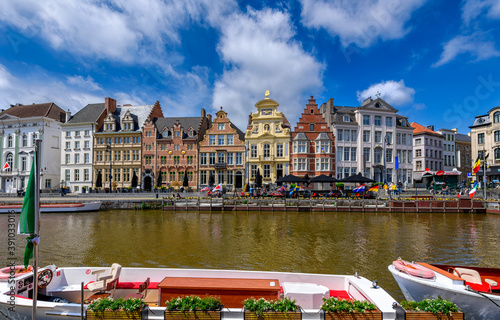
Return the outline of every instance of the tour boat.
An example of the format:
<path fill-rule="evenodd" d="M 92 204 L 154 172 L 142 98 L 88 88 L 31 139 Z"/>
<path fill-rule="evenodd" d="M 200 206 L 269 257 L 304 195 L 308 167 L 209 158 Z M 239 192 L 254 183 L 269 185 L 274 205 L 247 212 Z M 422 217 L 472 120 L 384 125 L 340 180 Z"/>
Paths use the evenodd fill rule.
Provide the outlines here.
<path fill-rule="evenodd" d="M 82 212 L 97 211 L 101 208 L 101 204 L 100 200 L 95 202 L 69 203 L 50 203 L 40 204 L 40 211 L 44 213 L 64 212 Z M 0 213 L 8 213 L 13 211 L 17 213 L 21 212 L 22 204 L 0 204 Z"/>
<path fill-rule="evenodd" d="M 272 299 L 285 296 L 295 300 L 308 320 L 323 320 L 324 314 L 320 310 L 324 297 L 336 297 L 355 300 L 367 300 L 374 304 L 382 313 L 382 319 L 395 319 L 395 312 L 393 308 L 394 299 L 376 283 L 357 275 L 340 275 L 228 270 L 158 268 L 137 268 L 121 267 L 118 263 L 106 268 L 64 267 L 59 268 L 53 265 L 41 269 L 38 277 L 39 297 L 37 301 L 36 319 L 76 319 L 81 317 L 81 310 L 85 310 L 91 297 L 96 291 L 96 286 L 102 285 L 107 293 L 116 299 L 138 291 L 139 286 L 147 279 L 148 289 L 144 300 L 149 306 L 143 317 L 149 319 L 164 319 L 165 302 L 174 297 L 194 294 L 202 296 L 209 295 L 220 296 L 224 306 L 222 319 L 244 320 L 243 300 L 250 297 Z M 31 319 L 33 300 L 29 297 L 34 285 L 33 271 L 17 273 L 9 279 L 11 269 L 5 268 L 0 271 L 0 313 L 11 319 Z M 101 275 L 109 282 L 99 284 Z"/>
<path fill-rule="evenodd" d="M 421 262 L 415 263 L 410 263 L 398 259 L 392 263 L 388 268 L 394 277 L 406 299 L 416 301 L 420 301 L 427 298 L 439 298 L 448 299 L 457 305 L 468 319 L 500 319 L 500 269 L 496 268 L 470 267 L 451 265 L 430 264 Z"/>

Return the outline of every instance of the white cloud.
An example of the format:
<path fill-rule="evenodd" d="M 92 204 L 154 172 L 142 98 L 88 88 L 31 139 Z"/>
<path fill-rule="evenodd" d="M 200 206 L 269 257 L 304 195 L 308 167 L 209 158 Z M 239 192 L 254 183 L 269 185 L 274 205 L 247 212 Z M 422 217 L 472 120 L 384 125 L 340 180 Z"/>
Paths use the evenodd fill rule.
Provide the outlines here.
<path fill-rule="evenodd" d="M 372 85 L 368 88 L 360 92 L 359 90 L 357 93 L 358 100 L 360 103 L 364 100 L 369 97 L 375 99 L 377 94 L 380 93 L 380 97 L 391 105 L 396 108 L 407 105 L 411 104 L 414 100 L 415 90 L 405 85 L 404 80 L 397 81 L 389 80 L 390 81 L 385 81 Z M 422 108 L 425 107 L 421 104 L 418 104 L 418 108 Z"/>
<path fill-rule="evenodd" d="M 495 43 L 491 41 L 482 40 L 479 33 L 475 33 L 471 35 L 459 35 L 447 42 L 443 44 L 443 51 L 439 60 L 433 64 L 433 67 L 438 67 L 447 63 L 454 59 L 459 55 L 468 53 L 476 58 L 475 61 L 486 60 L 490 58 L 500 56 L 500 52 L 495 47 Z"/>
<path fill-rule="evenodd" d="M 331 36 L 339 36 L 341 43 L 346 47 L 350 44 L 354 44 L 361 48 L 365 48 L 370 46 L 379 39 L 384 40 L 388 40 L 399 39 L 403 37 L 409 32 L 410 28 L 405 26 L 410 19 L 413 12 L 422 6 L 426 0 L 407 0 L 403 1 L 395 0 L 361 0 L 357 1 L 347 0 L 335 0 L 331 1 L 319 0 L 300 0 L 302 5 L 302 21 L 305 26 L 312 28 L 323 28 L 329 32 Z"/>
<path fill-rule="evenodd" d="M 248 8 L 246 14 L 234 14 L 225 21 L 221 27 L 222 34 L 218 49 L 226 68 L 220 79 L 215 82 L 214 87 L 213 109 L 217 110 L 223 106 L 232 122 L 244 131 L 248 122 L 248 115 L 255 110 L 254 104 L 263 99 L 266 89 L 271 91 L 270 97 L 280 103 L 279 110 L 284 112 L 292 124 L 302 111 L 311 92 L 322 88 L 322 73 L 324 69 L 324 65 L 302 49 L 301 45 L 293 40 L 295 33 L 289 13 L 268 9 L 258 11 Z"/>
<path fill-rule="evenodd" d="M 85 89 L 93 91 L 102 91 L 102 89 L 99 84 L 95 82 L 93 78 L 88 75 L 85 79 L 84 77 L 79 75 L 74 75 L 76 76 L 68 76 L 67 79 L 68 83 L 71 85 L 77 86 L 83 89 Z"/>
<path fill-rule="evenodd" d="M 201 21 L 207 20 L 210 24 L 219 20 L 219 16 L 233 10 L 237 4 L 234 0 L 228 0 L 211 2 L 207 0 L 193 0 L 171 1 L 151 0 L 139 1 L 113 0 L 106 2 L 69 0 L 63 2 L 56 0 L 39 1 L 35 0 L 22 0 L 18 1 L 0 1 L 0 20 L 16 28 L 25 38 L 40 38 L 46 41 L 53 49 L 69 52 L 78 56 L 96 58 L 101 58 L 130 63 L 143 63 L 163 61 L 167 56 L 168 45 L 174 45 L 180 42 L 178 30 L 184 25 L 192 20 Z"/>
<path fill-rule="evenodd" d="M 5 89 L 10 87 L 12 76 L 8 70 L 2 65 L 0 65 L 0 89 Z"/>
<path fill-rule="evenodd" d="M 464 0 L 462 8 L 462 18 L 465 24 L 469 25 L 471 21 L 482 15 L 485 10 L 486 12 L 486 17 L 493 19 L 500 19 L 500 2 L 497 0 Z"/>

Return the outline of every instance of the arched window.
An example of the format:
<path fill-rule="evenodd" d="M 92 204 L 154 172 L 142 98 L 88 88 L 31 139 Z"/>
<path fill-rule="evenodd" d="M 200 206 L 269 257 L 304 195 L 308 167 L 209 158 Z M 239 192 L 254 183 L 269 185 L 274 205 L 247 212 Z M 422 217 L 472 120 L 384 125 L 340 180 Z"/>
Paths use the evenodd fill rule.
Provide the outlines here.
<path fill-rule="evenodd" d="M 5 170 L 9 172 L 12 171 L 13 163 L 13 155 L 12 153 L 8 153 L 6 157 L 6 161 L 9 166 L 10 167 L 7 169 Z"/>
<path fill-rule="evenodd" d="M 495 112 L 493 116 L 493 122 L 495 123 L 499 123 L 500 121 L 500 112 Z"/>
<path fill-rule="evenodd" d="M 494 154 L 495 160 L 500 160 L 500 148 L 496 148 L 494 151 Z"/>

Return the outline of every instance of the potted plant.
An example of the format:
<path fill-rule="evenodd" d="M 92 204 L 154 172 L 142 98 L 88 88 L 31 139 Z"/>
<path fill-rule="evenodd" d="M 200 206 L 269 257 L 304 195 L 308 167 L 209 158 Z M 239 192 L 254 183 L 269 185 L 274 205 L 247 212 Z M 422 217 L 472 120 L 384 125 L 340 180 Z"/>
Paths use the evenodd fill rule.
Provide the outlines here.
<path fill-rule="evenodd" d="M 337 182 L 336 185 L 337 190 L 344 190 L 344 183 L 340 182 Z"/>
<path fill-rule="evenodd" d="M 411 301 L 402 301 L 400 305 L 405 310 L 406 318 L 408 320 L 454 320 L 458 319 L 461 320 L 465 319 L 463 313 L 459 311 L 458 307 L 453 303 L 446 299 L 436 298 L 438 299 L 425 299 L 419 302 Z"/>
<path fill-rule="evenodd" d="M 267 300 L 263 298 L 258 299 L 252 298 L 244 300 L 244 308 L 245 312 L 244 319 L 249 320 L 301 320 L 301 313 L 298 306 L 295 301 L 286 297 L 276 300 Z"/>
<path fill-rule="evenodd" d="M 371 320 L 382 319 L 382 314 L 373 304 L 368 301 L 348 300 L 340 299 L 333 297 L 329 298 L 323 298 L 323 304 L 321 308 L 324 312 L 325 316 L 325 320 L 341 320 L 348 319 L 352 320 L 356 319 Z"/>
<path fill-rule="evenodd" d="M 174 298 L 169 301 L 166 301 L 166 310 L 164 315 L 164 319 L 169 320 L 221 320 L 221 311 L 223 306 L 220 297 L 207 296 L 203 297 L 193 296 L 186 296 L 184 297 L 180 297 Z"/>
<path fill-rule="evenodd" d="M 136 299 L 132 298 L 128 299 L 121 298 L 114 300 L 111 298 L 101 298 L 91 302 L 86 310 L 86 319 L 135 319 L 140 320 L 142 312 L 146 305 L 142 299 Z"/>

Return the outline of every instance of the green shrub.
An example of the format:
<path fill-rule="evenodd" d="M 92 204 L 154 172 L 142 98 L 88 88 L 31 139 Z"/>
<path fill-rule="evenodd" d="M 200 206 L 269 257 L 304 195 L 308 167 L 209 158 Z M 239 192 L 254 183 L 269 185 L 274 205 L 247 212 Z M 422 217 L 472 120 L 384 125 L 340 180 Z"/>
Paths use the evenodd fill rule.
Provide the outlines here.
<path fill-rule="evenodd" d="M 298 310 L 299 306 L 296 305 L 295 300 L 292 300 L 286 297 L 276 300 L 267 300 L 263 298 L 258 299 L 252 298 L 244 300 L 244 309 L 247 311 L 254 312 L 257 316 L 261 316 L 265 312 L 293 312 Z"/>
<path fill-rule="evenodd" d="M 363 312 L 373 310 L 377 310 L 375 306 L 371 303 L 367 301 L 348 300 L 340 299 L 333 297 L 329 298 L 323 298 L 323 304 L 321 308 L 328 313 L 346 313 Z"/>
<path fill-rule="evenodd" d="M 135 298 L 127 299 L 121 298 L 114 300 L 111 298 L 99 298 L 99 299 L 92 301 L 90 305 L 87 308 L 87 310 L 95 312 L 102 312 L 106 310 L 117 310 L 132 311 L 139 310 L 146 306 L 145 302 L 141 299 L 133 299 Z"/>
<path fill-rule="evenodd" d="M 195 296 L 187 296 L 185 297 L 181 297 L 173 298 L 169 301 L 166 301 L 166 306 L 168 311 L 220 311 L 223 306 L 220 297 L 206 296 L 202 298 Z"/>
<path fill-rule="evenodd" d="M 446 314 L 451 315 L 452 312 L 459 312 L 458 307 L 452 302 L 446 299 L 444 300 L 440 298 L 436 299 L 425 299 L 419 302 L 409 301 L 403 301 L 399 304 L 406 310 L 411 311 L 417 311 L 432 312 L 433 314 L 442 313 Z"/>

